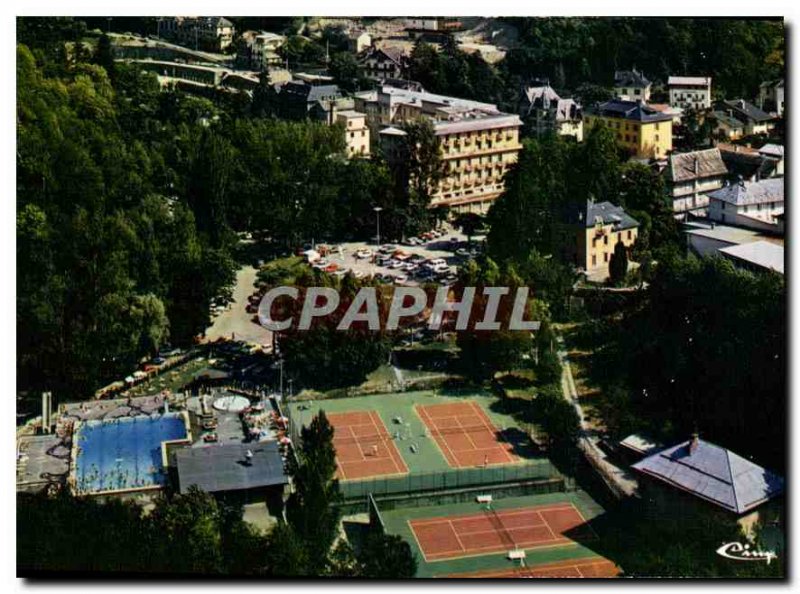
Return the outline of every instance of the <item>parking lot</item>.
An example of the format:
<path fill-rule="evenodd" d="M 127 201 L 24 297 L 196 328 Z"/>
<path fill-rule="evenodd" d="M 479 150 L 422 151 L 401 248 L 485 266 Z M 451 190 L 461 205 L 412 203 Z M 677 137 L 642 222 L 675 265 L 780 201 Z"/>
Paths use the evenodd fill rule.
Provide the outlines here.
<path fill-rule="evenodd" d="M 342 276 L 351 270 L 358 278 L 372 275 L 386 282 L 413 287 L 423 282 L 437 282 L 444 285 L 453 283 L 456 279 L 457 266 L 478 254 L 479 239 L 473 238 L 472 253 L 467 248 L 467 237 L 459 231 L 451 230 L 443 232 L 435 232 L 433 237 L 415 238 L 405 242 L 377 244 L 364 242 L 351 242 L 328 246 L 330 250 L 316 246 L 324 255 L 318 260 L 311 262 L 313 266 L 338 276 Z"/>

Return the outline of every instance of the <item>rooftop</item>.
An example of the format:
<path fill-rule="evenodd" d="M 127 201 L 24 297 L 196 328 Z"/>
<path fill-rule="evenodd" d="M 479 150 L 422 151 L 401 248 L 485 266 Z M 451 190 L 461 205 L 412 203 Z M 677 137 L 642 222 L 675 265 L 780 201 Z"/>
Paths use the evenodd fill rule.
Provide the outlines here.
<path fill-rule="evenodd" d="M 712 78 L 708 77 L 673 76 L 668 77 L 668 86 L 681 86 L 683 85 L 692 86 L 700 85 L 705 86 L 710 86 Z"/>
<path fill-rule="evenodd" d="M 621 446 L 643 456 L 652 454 L 664 448 L 663 445 L 647 436 L 640 434 L 631 434 L 619 442 Z"/>
<path fill-rule="evenodd" d="M 635 469 L 732 512 L 738 514 L 745 513 L 781 493 L 784 488 L 784 479 L 724 448 L 698 438 L 694 440 L 689 440 L 652 455 L 633 465 Z"/>
<path fill-rule="evenodd" d="M 761 147 L 758 151 L 760 154 L 765 155 L 771 157 L 782 159 L 784 158 L 784 146 L 776 144 L 769 143 Z"/>
<path fill-rule="evenodd" d="M 595 107 L 588 111 L 597 115 L 608 117 L 621 118 L 641 122 L 653 122 L 672 121 L 672 116 L 658 111 L 654 109 L 642 102 L 614 99 L 595 106 Z"/>
<path fill-rule="evenodd" d="M 784 247 L 768 241 L 756 241 L 754 242 L 722 248 L 719 251 L 727 257 L 731 259 L 741 261 L 775 271 L 784 274 L 785 258 Z"/>
<path fill-rule="evenodd" d="M 719 110 L 730 110 L 733 116 L 740 120 L 743 118 L 757 122 L 765 122 L 774 119 L 771 115 L 742 99 L 724 100 L 718 103 Z"/>
<path fill-rule="evenodd" d="M 652 83 L 646 78 L 642 72 L 638 71 L 634 68 L 633 70 L 616 71 L 614 77 L 614 83 L 616 87 L 644 87 L 648 86 Z"/>
<path fill-rule="evenodd" d="M 714 224 L 713 226 L 691 228 L 684 231 L 688 234 L 715 240 L 735 245 L 748 243 L 761 240 L 770 241 L 779 245 L 783 245 L 783 240 L 779 238 L 774 238 L 768 237 L 755 230 L 727 225 Z"/>
<path fill-rule="evenodd" d="M 286 484 L 289 480 L 284 471 L 284 464 L 276 440 L 258 443 L 213 445 L 195 448 L 185 448 L 175 452 L 180 493 L 184 493 L 194 484 L 208 493 L 239 490 Z M 248 463 L 247 456 L 248 451 L 253 453 Z"/>
<path fill-rule="evenodd" d="M 669 178 L 674 182 L 680 182 L 711 177 L 727 176 L 728 171 L 722 159 L 719 149 L 712 149 L 702 150 L 679 154 L 674 154 L 669 157 L 667 173 Z"/>
<path fill-rule="evenodd" d="M 638 227 L 639 222 L 626 213 L 623 208 L 606 201 L 597 203 L 590 200 L 586 202 L 584 212 L 579 213 L 579 217 L 584 214 L 584 221 L 586 228 L 590 228 L 599 223 L 604 225 L 613 224 L 618 229 L 624 229 Z"/>
<path fill-rule="evenodd" d="M 709 197 L 713 199 L 719 200 L 736 205 L 744 205 L 784 201 L 784 178 L 771 178 L 754 182 L 741 182 L 732 184 L 710 193 Z"/>

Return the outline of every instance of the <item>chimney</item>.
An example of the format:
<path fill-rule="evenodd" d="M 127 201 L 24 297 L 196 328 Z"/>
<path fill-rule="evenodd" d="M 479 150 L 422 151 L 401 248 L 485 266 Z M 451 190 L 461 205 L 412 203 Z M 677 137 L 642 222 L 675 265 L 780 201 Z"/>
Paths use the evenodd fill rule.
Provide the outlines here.
<path fill-rule="evenodd" d="M 689 443 L 689 451 L 690 455 L 694 454 L 697 449 L 699 445 L 699 434 L 696 432 L 692 434 L 691 439 Z"/>

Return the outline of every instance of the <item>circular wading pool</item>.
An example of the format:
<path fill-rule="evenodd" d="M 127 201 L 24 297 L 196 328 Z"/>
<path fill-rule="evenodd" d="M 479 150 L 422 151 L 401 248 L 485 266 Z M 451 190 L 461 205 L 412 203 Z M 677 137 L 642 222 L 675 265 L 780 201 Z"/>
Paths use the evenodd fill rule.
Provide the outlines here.
<path fill-rule="evenodd" d="M 250 406 L 250 401 L 246 397 L 235 395 L 228 395 L 219 398 L 213 402 L 213 406 L 216 410 L 237 413 L 241 412 Z"/>

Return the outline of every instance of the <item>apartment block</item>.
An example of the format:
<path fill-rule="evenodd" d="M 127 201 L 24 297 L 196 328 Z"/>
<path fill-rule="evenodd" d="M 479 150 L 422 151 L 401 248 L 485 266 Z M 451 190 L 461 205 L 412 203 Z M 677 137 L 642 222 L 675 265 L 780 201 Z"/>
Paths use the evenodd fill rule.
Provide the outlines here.
<path fill-rule="evenodd" d="M 445 174 L 432 198 L 430 208 L 444 207 L 459 212 L 485 212 L 504 189 L 504 175 L 515 162 L 522 147 L 519 141 L 519 130 L 522 124 L 518 115 L 500 112 L 495 105 L 384 85 L 378 90 L 355 94 L 355 110 L 366 114 L 368 125 L 375 135 L 375 140 L 385 146 L 402 140 L 405 133 L 402 129 L 403 123 L 425 118 L 433 123 L 445 166 Z"/>
<path fill-rule="evenodd" d="M 669 106 L 686 110 L 699 110 L 711 108 L 711 77 L 670 76 L 668 79 L 669 97 Z"/>

